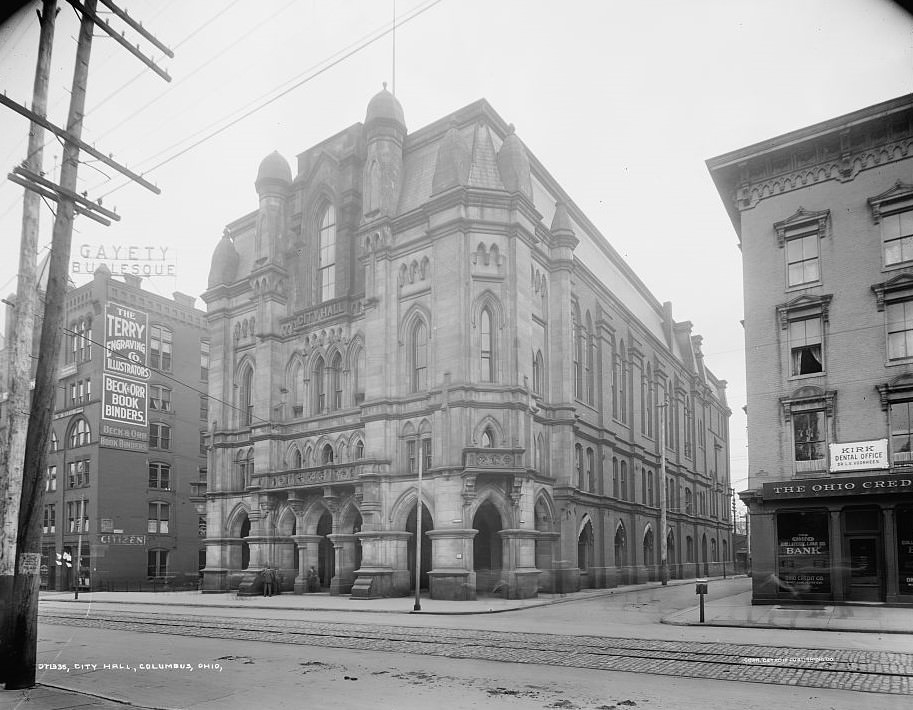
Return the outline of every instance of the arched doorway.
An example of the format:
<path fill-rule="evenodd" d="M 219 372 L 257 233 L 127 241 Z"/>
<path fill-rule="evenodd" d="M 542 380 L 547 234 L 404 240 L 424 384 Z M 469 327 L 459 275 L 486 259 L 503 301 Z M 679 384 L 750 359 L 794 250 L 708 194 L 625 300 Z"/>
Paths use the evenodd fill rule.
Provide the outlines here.
<path fill-rule="evenodd" d="M 240 528 L 239 536 L 241 539 L 241 569 L 244 570 L 248 569 L 250 562 L 250 548 L 246 538 L 248 538 L 250 534 L 251 524 L 246 514 L 244 514 L 244 518 Z"/>
<path fill-rule="evenodd" d="M 476 573 L 477 586 L 477 592 L 489 592 L 494 590 L 500 582 L 500 576 L 502 565 L 502 541 L 497 533 L 503 528 L 500 514 L 494 505 L 489 501 L 485 501 L 477 510 L 473 519 L 473 526 L 478 532 L 473 541 L 473 567 Z"/>
<path fill-rule="evenodd" d="M 594 547 L 594 535 L 591 521 L 587 520 L 579 534 L 577 546 L 578 567 L 580 571 L 580 577 L 581 587 L 589 587 L 593 586 L 593 581 L 591 573 L 591 569 L 593 565 Z"/>
<path fill-rule="evenodd" d="M 317 570 L 321 588 L 329 587 L 335 572 L 335 550 L 333 545 L 327 536 L 333 532 L 332 523 L 332 516 L 329 511 L 325 510 L 320 519 L 317 526 L 316 534 L 321 536 L 318 547 L 318 561 Z"/>
<path fill-rule="evenodd" d="M 674 531 L 670 529 L 667 534 L 666 549 L 666 559 L 669 578 L 673 579 L 677 578 L 677 566 Z"/>
<path fill-rule="evenodd" d="M 648 527 L 644 532 L 643 541 L 643 565 L 648 568 L 648 574 L 651 581 L 655 580 L 655 567 L 654 544 L 654 534 L 652 528 Z"/>
<path fill-rule="evenodd" d="M 354 547 L 354 570 L 357 570 L 361 567 L 362 553 L 361 542 L 357 538 Z M 352 534 L 356 534 L 362 531 L 362 518 L 360 513 L 356 513 L 356 517 L 353 525 Z"/>
<path fill-rule="evenodd" d="M 428 576 L 432 563 L 432 544 L 427 532 L 433 529 L 433 519 L 427 507 L 423 503 L 422 512 L 421 571 L 420 588 L 428 589 Z M 415 538 L 416 528 L 416 506 L 412 507 L 406 522 L 406 531 L 412 534 L 407 543 L 408 555 L 408 562 L 410 574 L 410 588 L 414 590 L 415 586 L 416 548 Z"/>
<path fill-rule="evenodd" d="M 614 540 L 614 555 L 618 584 L 625 584 L 627 581 L 627 544 L 625 526 L 620 522 L 616 529 Z"/>

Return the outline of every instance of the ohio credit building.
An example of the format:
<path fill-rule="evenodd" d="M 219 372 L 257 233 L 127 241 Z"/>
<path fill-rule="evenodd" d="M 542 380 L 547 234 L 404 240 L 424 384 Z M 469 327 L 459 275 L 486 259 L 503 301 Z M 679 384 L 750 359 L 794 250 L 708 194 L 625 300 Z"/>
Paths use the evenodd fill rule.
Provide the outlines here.
<path fill-rule="evenodd" d="M 737 232 L 743 256 L 748 393 L 749 489 L 741 494 L 751 513 L 751 554 L 754 602 L 799 601 L 913 603 L 913 168 L 913 95 L 907 95 L 710 159 L 707 164 Z"/>
<path fill-rule="evenodd" d="M 365 597 L 407 594 L 414 583 L 418 471 L 423 470 L 421 582 L 434 598 L 462 600 L 489 592 L 529 598 L 542 589 L 597 587 L 657 579 L 662 535 L 667 539 L 673 576 L 715 573 L 731 564 L 728 419 L 724 384 L 704 364 L 700 337 L 652 294 L 489 104 L 481 100 L 410 133 L 400 104 L 386 89 L 369 101 L 366 118 L 298 155 L 295 173 L 277 152 L 263 159 L 255 179 L 259 207 L 228 225 L 215 250 L 205 299 L 212 346 L 207 558 L 204 591 L 232 590 L 263 564 L 281 569 L 284 590 L 306 591 L 306 572 L 314 566 L 323 589 Z M 667 430 L 669 525 L 660 530 L 661 430 Z"/>
<path fill-rule="evenodd" d="M 59 385 L 52 426 L 44 498 L 41 581 L 43 589 L 68 590 L 75 586 L 78 552 L 81 545 L 80 585 L 95 590 L 150 589 L 165 586 L 197 587 L 205 527 L 204 503 L 206 458 L 202 440 L 208 409 L 206 390 L 208 347 L 204 312 L 194 307 L 194 298 L 176 293 L 171 300 L 142 289 L 140 277 L 113 277 L 106 266 L 98 264 L 91 281 L 67 292 L 63 335 L 58 375 Z M 13 322 L 8 310 L 7 327 Z"/>

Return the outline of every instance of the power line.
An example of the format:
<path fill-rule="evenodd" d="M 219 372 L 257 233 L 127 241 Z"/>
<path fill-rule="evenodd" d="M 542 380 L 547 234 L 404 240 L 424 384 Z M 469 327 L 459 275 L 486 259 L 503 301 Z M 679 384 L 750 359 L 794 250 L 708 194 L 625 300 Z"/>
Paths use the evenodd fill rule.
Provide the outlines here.
<path fill-rule="evenodd" d="M 346 51 L 328 64 L 311 72 L 301 80 L 246 112 L 219 128 L 167 158 L 148 168 L 143 172 L 149 172 L 157 169 L 173 161 L 202 144 L 219 135 L 225 131 L 280 99 L 364 49 L 372 45 L 390 33 L 396 28 L 408 23 L 444 0 L 432 0 L 414 11 L 399 22 L 395 22 L 390 28 L 381 30 L 376 36 L 358 43 L 353 49 Z M 103 199 L 130 183 L 125 182 L 102 194 Z M 173 144 L 172 148 L 180 144 Z M 171 148 L 167 148 L 160 153 Z"/>

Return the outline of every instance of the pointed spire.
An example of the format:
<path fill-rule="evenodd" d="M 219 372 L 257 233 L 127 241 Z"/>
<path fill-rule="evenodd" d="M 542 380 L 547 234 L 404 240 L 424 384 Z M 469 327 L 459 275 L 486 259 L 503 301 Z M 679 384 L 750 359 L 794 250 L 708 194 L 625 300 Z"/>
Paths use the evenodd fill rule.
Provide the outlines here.
<path fill-rule="evenodd" d="M 432 195 L 437 194 L 455 186 L 466 185 L 469 174 L 471 157 L 470 150 L 457 128 L 456 120 L 454 118 L 439 147 L 432 183 Z"/>
<path fill-rule="evenodd" d="M 475 127 L 472 150 L 471 167 L 469 178 L 469 186 L 503 190 L 504 186 L 499 173 L 497 162 L 497 157 L 489 127 L 480 121 Z"/>
<path fill-rule="evenodd" d="M 231 238 L 229 229 L 225 227 L 222 238 L 213 253 L 208 281 L 208 288 L 213 288 L 220 285 L 233 283 L 236 278 L 239 260 L 239 256 Z"/>
<path fill-rule="evenodd" d="M 507 134 L 497 156 L 497 162 L 502 181 L 506 190 L 511 193 L 521 192 L 532 199 L 532 191 L 529 160 L 525 148 L 520 140 L 516 135 L 513 124 L 510 124 Z"/>
<path fill-rule="evenodd" d="M 551 226 L 552 233 L 556 235 L 560 233 L 575 235 L 572 223 L 566 206 L 563 201 L 557 201 L 556 207 Z"/>

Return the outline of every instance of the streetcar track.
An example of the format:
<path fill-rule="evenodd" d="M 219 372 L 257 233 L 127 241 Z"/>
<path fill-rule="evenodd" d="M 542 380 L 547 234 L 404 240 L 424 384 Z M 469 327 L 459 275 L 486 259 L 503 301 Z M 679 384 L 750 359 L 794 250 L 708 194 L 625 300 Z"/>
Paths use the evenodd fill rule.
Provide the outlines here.
<path fill-rule="evenodd" d="M 124 631 L 170 633 L 183 636 L 207 636 L 219 638 L 437 656 L 454 658 L 551 665 L 703 678 L 907 694 L 913 693 L 913 655 L 887 652 L 868 652 L 620 638 L 592 636 L 571 637 L 538 633 L 417 627 L 409 634 L 400 627 L 291 620 L 256 620 L 221 617 L 115 612 L 95 613 L 91 615 L 68 613 L 41 611 L 38 617 L 45 623 L 94 627 Z M 785 664 L 764 659 L 806 659 L 826 655 L 822 662 Z M 718 649 L 722 644 L 731 650 Z"/>

